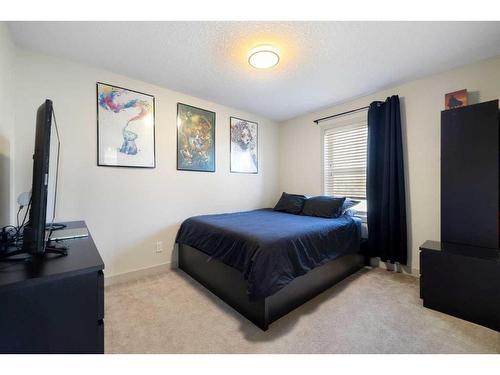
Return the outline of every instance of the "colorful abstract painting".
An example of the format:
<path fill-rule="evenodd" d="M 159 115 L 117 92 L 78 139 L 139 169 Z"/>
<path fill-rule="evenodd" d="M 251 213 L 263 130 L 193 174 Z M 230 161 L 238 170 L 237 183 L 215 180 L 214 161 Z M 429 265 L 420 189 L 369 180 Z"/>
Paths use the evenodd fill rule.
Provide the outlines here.
<path fill-rule="evenodd" d="M 230 119 L 230 171 L 238 173 L 258 173 L 258 123 L 232 117 Z"/>
<path fill-rule="evenodd" d="M 98 132 L 98 166 L 107 166 L 155 168 L 155 100 L 153 96 L 127 89 L 97 82 L 97 110 Z"/>
<path fill-rule="evenodd" d="M 177 169 L 182 170 L 215 172 L 215 113 L 210 111 L 184 104 L 178 102 L 177 111 Z"/>

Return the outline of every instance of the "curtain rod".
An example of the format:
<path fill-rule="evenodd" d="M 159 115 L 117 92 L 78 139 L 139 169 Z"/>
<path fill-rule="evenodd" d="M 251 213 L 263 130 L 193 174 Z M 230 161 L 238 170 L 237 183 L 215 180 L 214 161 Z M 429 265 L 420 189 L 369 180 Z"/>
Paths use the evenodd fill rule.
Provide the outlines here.
<path fill-rule="evenodd" d="M 334 118 L 340 116 L 355 112 L 370 108 L 370 106 L 365 106 L 359 108 L 347 111 L 329 116 L 322 118 L 314 120 L 315 123 L 317 124 L 322 121 Z"/>

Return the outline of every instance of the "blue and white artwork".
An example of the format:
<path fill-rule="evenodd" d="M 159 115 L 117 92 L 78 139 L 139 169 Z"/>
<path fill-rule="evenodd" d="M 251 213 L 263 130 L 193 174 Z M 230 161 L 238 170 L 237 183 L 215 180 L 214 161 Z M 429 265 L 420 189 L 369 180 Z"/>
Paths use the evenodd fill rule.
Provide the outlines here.
<path fill-rule="evenodd" d="M 135 91 L 101 83 L 97 83 L 98 148 L 98 166 L 115 166 L 132 167 L 155 168 L 155 102 L 153 96 Z"/>
<path fill-rule="evenodd" d="M 258 173 L 258 123 L 232 117 L 230 119 L 230 171 L 238 173 Z"/>

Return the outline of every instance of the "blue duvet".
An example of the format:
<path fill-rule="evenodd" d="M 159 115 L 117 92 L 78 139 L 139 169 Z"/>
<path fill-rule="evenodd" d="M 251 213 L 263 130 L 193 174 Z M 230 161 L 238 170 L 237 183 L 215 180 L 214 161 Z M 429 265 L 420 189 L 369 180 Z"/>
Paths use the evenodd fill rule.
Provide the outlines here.
<path fill-rule="evenodd" d="M 176 242 L 191 246 L 240 271 L 248 282 L 248 294 L 250 300 L 257 300 L 272 295 L 296 278 L 321 265 L 342 255 L 357 253 L 359 249 L 360 235 L 360 219 L 347 215 L 333 219 L 296 215 L 274 211 L 270 209 L 262 209 L 252 211 L 191 217 L 183 222 L 178 232 Z"/>

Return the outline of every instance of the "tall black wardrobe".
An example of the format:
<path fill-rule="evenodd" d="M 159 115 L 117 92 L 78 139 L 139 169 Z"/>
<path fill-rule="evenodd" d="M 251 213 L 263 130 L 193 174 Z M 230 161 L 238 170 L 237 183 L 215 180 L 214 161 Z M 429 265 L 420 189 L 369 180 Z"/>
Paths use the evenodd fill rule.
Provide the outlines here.
<path fill-rule="evenodd" d="M 441 242 L 427 241 L 420 247 L 421 295 L 424 306 L 480 324 L 496 330 L 500 330 L 500 268 L 499 247 L 500 243 L 499 142 L 499 105 L 498 100 L 491 101 L 441 112 Z"/>

